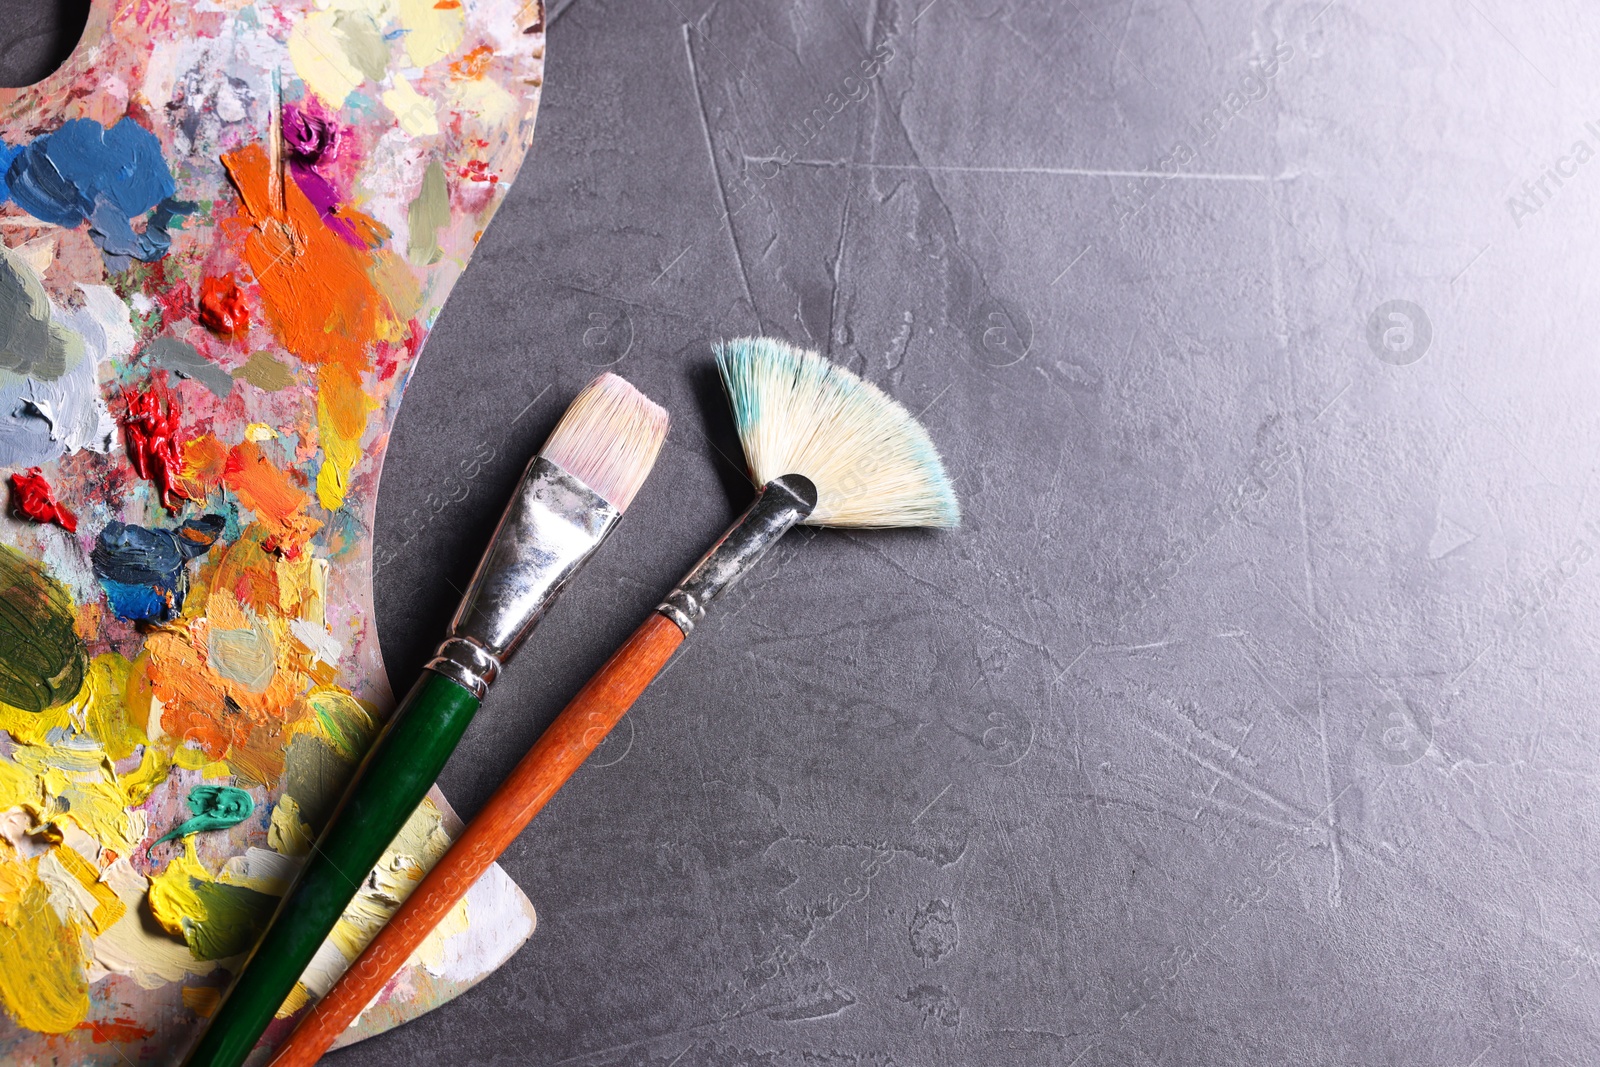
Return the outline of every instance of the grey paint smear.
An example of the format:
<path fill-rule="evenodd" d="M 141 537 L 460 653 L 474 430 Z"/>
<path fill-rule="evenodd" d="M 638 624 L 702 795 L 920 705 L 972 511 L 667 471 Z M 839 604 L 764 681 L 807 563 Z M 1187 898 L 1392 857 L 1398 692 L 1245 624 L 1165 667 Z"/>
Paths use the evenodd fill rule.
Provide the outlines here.
<path fill-rule="evenodd" d="M 57 378 L 83 357 L 82 339 L 53 320 L 52 308 L 40 280 L 29 265 L 14 253 L 0 245 L 0 368 L 46 381 Z"/>
<path fill-rule="evenodd" d="M 50 331 L 66 335 L 64 367 L 49 380 L 0 368 L 0 466 L 22 467 L 42 465 L 81 448 L 107 454 L 114 444 L 116 428 L 101 391 L 99 379 L 102 366 L 114 355 L 127 355 L 134 343 L 126 305 L 108 288 L 101 286 L 79 286 L 82 305 L 63 314 L 45 304 L 51 315 Z M 7 253 L 6 263 L 31 274 L 27 265 Z"/>
<path fill-rule="evenodd" d="M 154 368 L 164 368 L 183 377 L 198 381 L 220 399 L 225 399 L 233 387 L 233 375 L 204 357 L 194 346 L 183 340 L 171 337 L 159 337 L 145 347 L 139 357 Z"/>

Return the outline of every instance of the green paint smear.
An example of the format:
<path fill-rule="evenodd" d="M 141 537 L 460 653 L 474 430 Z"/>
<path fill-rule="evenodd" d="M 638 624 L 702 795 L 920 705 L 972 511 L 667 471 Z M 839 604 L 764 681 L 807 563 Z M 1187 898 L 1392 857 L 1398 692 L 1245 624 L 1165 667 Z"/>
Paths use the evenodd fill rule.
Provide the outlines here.
<path fill-rule="evenodd" d="M 81 689 L 87 667 L 86 649 L 74 629 L 74 606 L 69 591 L 18 550 L 0 544 L 0 702 L 35 713 L 72 701 Z"/>
<path fill-rule="evenodd" d="M 428 165 L 418 196 L 408 207 L 408 223 L 410 235 L 408 254 L 411 261 L 418 265 L 430 265 L 437 262 L 443 256 L 438 240 L 438 231 L 450 222 L 448 191 L 443 168 L 439 161 L 435 160 Z"/>
<path fill-rule="evenodd" d="M 291 741 L 287 752 L 283 792 L 293 797 L 299 806 L 301 818 L 319 835 L 341 798 L 354 768 L 354 761 L 345 759 L 327 742 L 308 734 L 299 734 Z"/>
<path fill-rule="evenodd" d="M 389 45 L 373 18 L 367 14 L 345 11 L 335 16 L 335 29 L 343 39 L 345 56 L 368 80 L 381 81 L 387 74 L 389 59 Z"/>
<path fill-rule="evenodd" d="M 378 733 L 379 724 L 376 718 L 351 695 L 337 690 L 325 689 L 313 693 L 307 699 L 317 719 L 338 754 L 352 763 L 359 762 Z"/>
<path fill-rule="evenodd" d="M 184 940 L 195 957 L 200 960 L 219 960 L 239 955 L 250 950 L 260 938 L 280 899 L 242 886 L 193 880 L 195 891 L 204 910 L 204 920 L 183 919 Z"/>
<path fill-rule="evenodd" d="M 281 390 L 292 384 L 294 380 L 294 373 L 291 368 L 273 357 L 271 353 L 263 350 L 254 352 L 245 364 L 234 372 L 235 376 L 264 391 L 273 392 Z"/>
<path fill-rule="evenodd" d="M 191 789 L 187 801 L 193 816 L 152 843 L 147 849 L 147 857 L 156 845 L 194 833 L 226 829 L 238 824 L 254 812 L 254 800 L 246 790 L 231 786 L 199 785 Z"/>

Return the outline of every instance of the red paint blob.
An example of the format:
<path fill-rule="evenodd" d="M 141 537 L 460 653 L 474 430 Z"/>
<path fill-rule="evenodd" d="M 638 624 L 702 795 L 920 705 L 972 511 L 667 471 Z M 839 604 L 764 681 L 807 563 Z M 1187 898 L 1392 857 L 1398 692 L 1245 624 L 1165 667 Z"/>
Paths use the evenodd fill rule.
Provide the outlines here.
<path fill-rule="evenodd" d="M 219 277 L 206 278 L 202 283 L 199 305 L 199 321 L 206 328 L 223 337 L 234 337 L 245 331 L 249 324 L 249 311 L 242 291 L 231 274 L 225 274 Z"/>
<path fill-rule="evenodd" d="M 488 172 L 488 163 L 483 160 L 469 160 L 459 171 L 460 176 L 474 182 L 483 182 L 496 183 L 500 180 L 499 175 Z"/>
<path fill-rule="evenodd" d="M 170 512 L 176 512 L 187 495 L 175 481 L 182 468 L 182 443 L 179 438 L 179 421 L 181 413 L 177 398 L 173 396 L 162 378 L 153 378 L 144 393 L 123 392 L 126 410 L 123 421 L 127 452 L 136 472 L 156 485 L 162 505 Z"/>
<path fill-rule="evenodd" d="M 24 472 L 10 474 L 13 509 L 20 516 L 42 524 L 54 522 L 70 532 L 75 532 L 77 528 L 77 519 L 74 513 L 58 503 L 51 487 L 43 476 L 40 468 L 34 467 Z"/>

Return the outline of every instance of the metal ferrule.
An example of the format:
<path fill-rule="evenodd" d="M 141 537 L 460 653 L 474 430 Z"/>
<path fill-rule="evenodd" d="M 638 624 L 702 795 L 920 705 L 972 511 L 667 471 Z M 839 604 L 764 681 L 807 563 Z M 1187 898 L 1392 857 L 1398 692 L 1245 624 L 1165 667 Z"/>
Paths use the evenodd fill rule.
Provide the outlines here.
<path fill-rule="evenodd" d="M 530 463 L 502 517 L 453 621 L 449 633 L 427 668 L 454 680 L 480 698 L 553 602 L 568 578 L 579 570 L 617 522 L 621 513 L 608 501 L 554 463 L 538 455 Z"/>
<path fill-rule="evenodd" d="M 709 603 L 754 566 L 777 540 L 793 526 L 811 514 L 817 503 L 817 492 L 811 481 L 802 475 L 788 474 L 767 483 L 750 506 L 656 609 L 673 621 L 687 636 L 704 616 Z"/>

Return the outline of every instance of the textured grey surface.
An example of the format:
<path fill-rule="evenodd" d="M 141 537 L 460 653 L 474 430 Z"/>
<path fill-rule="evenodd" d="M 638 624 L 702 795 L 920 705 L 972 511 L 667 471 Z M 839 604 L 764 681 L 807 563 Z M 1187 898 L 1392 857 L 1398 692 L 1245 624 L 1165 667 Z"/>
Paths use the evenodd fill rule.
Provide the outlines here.
<path fill-rule="evenodd" d="M 3 0 L 0 4 L 0 85 L 11 87 L 31 85 L 57 68 L 71 53 L 83 31 L 90 8 L 90 0 Z"/>
<path fill-rule="evenodd" d="M 672 409 L 675 425 L 656 474 L 613 539 L 508 673 L 443 780 L 465 814 L 747 497 L 708 362 L 711 340 L 758 329 L 823 348 L 918 410 L 945 452 L 969 519 L 957 534 L 801 534 L 730 600 L 503 861 L 540 909 L 541 928 L 509 965 L 457 1003 L 332 1058 L 333 1064 L 801 1065 L 1592 1064 L 1600 957 L 1595 737 L 1597 328 L 1600 104 L 1582 3 L 887 0 L 793 4 L 576 0 L 553 13 L 546 95 L 531 160 L 438 323 L 397 424 L 380 503 L 379 628 L 399 685 L 426 655 L 517 472 L 577 388 L 607 362 Z M 862 94 L 859 64 L 887 45 L 891 55 Z"/>

